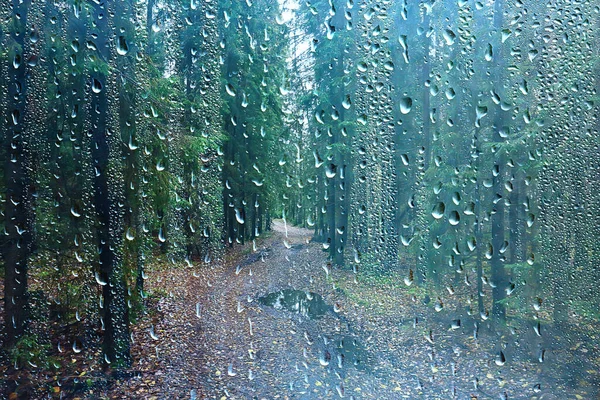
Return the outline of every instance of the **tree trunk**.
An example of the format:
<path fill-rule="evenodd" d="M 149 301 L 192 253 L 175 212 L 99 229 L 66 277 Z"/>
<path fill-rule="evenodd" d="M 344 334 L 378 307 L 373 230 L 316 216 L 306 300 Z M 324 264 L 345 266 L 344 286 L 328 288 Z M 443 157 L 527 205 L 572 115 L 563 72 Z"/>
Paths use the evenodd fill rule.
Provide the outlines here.
<path fill-rule="evenodd" d="M 503 302 L 506 296 L 507 276 L 504 267 L 504 256 L 500 254 L 499 250 L 503 245 L 505 238 L 505 226 L 504 185 L 506 158 L 503 148 L 496 153 L 496 161 L 493 182 L 493 189 L 492 194 L 495 205 L 493 206 L 494 212 L 491 218 L 491 228 L 493 252 L 491 262 L 491 273 L 492 283 L 494 286 L 492 291 L 493 297 L 492 315 L 497 319 L 504 320 L 506 316 L 506 308 Z M 496 108 L 493 128 L 493 142 L 500 143 L 504 140 L 498 132 L 504 127 L 504 112 L 499 105 Z M 498 0 L 494 6 L 494 19 L 493 23 L 496 30 L 500 30 L 503 23 L 503 0 Z M 494 88 L 503 99 L 505 94 L 502 88 L 504 83 L 502 79 L 506 76 L 502 70 L 502 64 L 498 61 L 499 70 L 494 81 Z M 499 60 L 503 60 L 503 47 L 498 41 L 497 51 L 494 57 Z"/>
<path fill-rule="evenodd" d="M 127 293 L 121 257 L 117 252 L 121 249 L 123 238 L 123 221 L 122 211 L 115 201 L 119 196 L 118 182 L 109 169 L 110 153 L 108 116 L 110 112 L 108 104 L 108 79 L 102 72 L 92 72 L 92 86 L 90 119 L 92 127 L 92 135 L 91 152 L 95 167 L 94 182 L 94 204 L 97 217 L 97 236 L 99 243 L 99 273 L 103 299 L 103 319 L 104 331 L 103 348 L 106 364 L 115 370 L 130 366 L 129 319 L 126 298 Z M 110 14 L 104 3 L 93 3 L 93 18 L 96 24 L 96 29 L 90 32 L 98 50 L 98 56 L 107 63 L 110 58 L 109 31 L 108 19 Z"/>
<path fill-rule="evenodd" d="M 8 152 L 4 162 L 4 184 L 6 191 L 5 213 L 4 217 L 6 234 L 1 248 L 5 271 L 4 280 L 5 323 L 6 329 L 6 347 L 12 347 L 25 332 L 29 318 L 28 295 L 28 259 L 33 243 L 33 224 L 31 180 L 29 174 L 27 144 L 25 133 L 24 119 L 26 111 L 26 100 L 28 84 L 26 73 L 27 66 L 25 52 L 26 48 L 25 39 L 27 28 L 27 19 L 30 1 L 19 1 L 15 0 L 12 5 L 14 26 L 10 36 L 14 43 L 14 56 L 10 63 L 7 81 L 9 85 L 8 96 L 7 119 L 8 123 L 4 130 L 3 150 Z"/>

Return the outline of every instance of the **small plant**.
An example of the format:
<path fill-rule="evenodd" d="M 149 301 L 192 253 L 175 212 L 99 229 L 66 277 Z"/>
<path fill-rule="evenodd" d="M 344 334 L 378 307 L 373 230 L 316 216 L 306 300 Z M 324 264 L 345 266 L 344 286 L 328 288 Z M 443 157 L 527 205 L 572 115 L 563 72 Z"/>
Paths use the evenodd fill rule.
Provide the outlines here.
<path fill-rule="evenodd" d="M 37 367 L 48 369 L 54 366 L 53 360 L 48 355 L 50 348 L 50 344 L 42 341 L 36 334 L 27 334 L 20 338 L 14 347 L 10 351 L 10 355 L 13 365 L 20 367 L 24 366 L 28 367 L 39 368 Z"/>

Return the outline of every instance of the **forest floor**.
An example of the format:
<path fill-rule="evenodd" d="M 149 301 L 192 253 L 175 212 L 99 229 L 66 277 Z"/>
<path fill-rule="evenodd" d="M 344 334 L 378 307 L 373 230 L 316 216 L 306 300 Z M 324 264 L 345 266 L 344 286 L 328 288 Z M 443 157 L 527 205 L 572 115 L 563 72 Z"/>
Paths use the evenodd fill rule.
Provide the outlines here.
<path fill-rule="evenodd" d="M 376 399 L 489 399 L 595 399 L 594 382 L 597 371 L 589 371 L 590 376 L 577 382 L 561 375 L 556 363 L 562 350 L 546 351 L 546 360 L 541 364 L 508 338 L 482 334 L 476 340 L 472 334 L 473 326 L 458 304 L 447 303 L 444 307 L 455 309 L 445 321 L 443 313 L 433 313 L 433 304 L 427 304 L 418 288 L 408 288 L 400 279 L 358 280 L 352 271 L 330 267 L 321 243 L 311 243 L 311 231 L 283 225 L 283 221 L 275 221 L 272 232 L 254 245 L 239 246 L 228 253 L 224 263 L 200 270 L 184 269 L 169 272 L 168 276 L 157 275 L 148 279 L 148 290 L 164 294 L 157 302 L 158 313 L 134 331 L 137 375 L 114 385 L 107 397 L 157 399 L 169 398 L 250 399 L 318 399 L 337 398 Z M 452 329 L 451 324 L 458 314 L 462 314 L 463 324 Z M 505 354 L 506 362 L 498 357 L 500 347 Z"/>

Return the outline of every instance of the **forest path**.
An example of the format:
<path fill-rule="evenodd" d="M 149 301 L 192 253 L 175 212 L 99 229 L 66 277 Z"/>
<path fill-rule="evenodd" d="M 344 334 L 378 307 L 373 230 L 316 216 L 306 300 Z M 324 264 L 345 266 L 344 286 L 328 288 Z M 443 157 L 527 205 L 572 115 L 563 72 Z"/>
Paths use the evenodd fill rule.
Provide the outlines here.
<path fill-rule="evenodd" d="M 430 350 L 421 329 L 411 329 L 415 311 L 404 284 L 359 283 L 350 269 L 332 268 L 321 243 L 310 242 L 312 231 L 287 225 L 282 220 L 275 220 L 268 237 L 259 239 L 255 248 L 250 244 L 237 247 L 227 253 L 225 262 L 212 268 L 202 267 L 197 274 L 172 280 L 173 294 L 159 304 L 164 317 L 156 331 L 166 333 L 171 342 L 158 345 L 160 355 L 162 347 L 164 378 L 160 379 L 162 398 L 257 399 L 337 399 L 341 398 L 372 399 L 395 399 L 423 397 L 423 387 L 413 371 L 422 371 L 424 376 L 430 373 Z M 455 379 L 451 377 L 447 353 L 453 353 L 446 337 L 437 340 L 448 349 L 437 356 L 448 368 L 440 374 L 446 377 L 427 385 L 433 393 L 448 394 Z M 270 294 L 266 301 L 269 307 L 258 300 Z M 463 385 L 473 385 L 465 379 Z"/>
<path fill-rule="evenodd" d="M 252 253 L 240 256 L 233 255 L 223 267 L 215 269 L 212 276 L 208 275 L 189 293 L 197 293 L 198 301 L 203 305 L 200 322 L 203 327 L 211 327 L 202 330 L 201 378 L 199 383 L 209 398 L 219 398 L 224 395 L 230 398 L 272 398 L 276 395 L 295 391 L 304 377 L 302 371 L 307 369 L 310 376 L 303 384 L 318 388 L 318 372 L 323 369 L 317 361 L 319 342 L 324 340 L 312 336 L 343 329 L 331 311 L 318 321 L 263 305 L 258 301 L 260 297 L 286 289 L 315 292 L 330 300 L 334 294 L 331 284 L 326 283 L 327 278 L 325 270 L 327 254 L 319 243 L 310 243 L 311 231 L 287 225 L 279 219 L 273 222 L 271 235 Z M 322 385 L 330 386 L 327 377 L 320 377 Z M 324 397 L 306 390 L 310 398 Z M 313 359 L 305 360 L 304 354 Z"/>
<path fill-rule="evenodd" d="M 223 264 L 201 272 L 199 278 L 188 279 L 184 302 L 168 312 L 185 313 L 185 318 L 165 318 L 165 331 L 180 330 L 178 346 L 167 346 L 170 360 L 164 379 L 165 390 L 178 397 L 192 396 L 195 388 L 209 398 L 272 398 L 276 395 L 296 392 L 300 398 L 331 398 L 339 389 L 334 388 L 334 380 L 342 381 L 323 364 L 338 362 L 332 356 L 333 339 L 342 337 L 348 329 L 332 308 L 315 320 L 299 314 L 263 305 L 258 301 L 262 296 L 288 289 L 312 292 L 321 296 L 330 306 L 336 302 L 336 291 L 328 280 L 327 255 L 320 244 L 310 242 L 312 231 L 287 225 L 281 220 L 275 220 L 268 238 L 260 240 L 257 248 L 231 252 Z M 181 327 L 181 320 L 190 321 Z"/>
<path fill-rule="evenodd" d="M 287 225 L 281 220 L 274 220 L 268 237 L 259 239 L 255 248 L 248 244 L 228 252 L 224 263 L 210 267 L 203 267 L 194 274 L 169 279 L 170 294 L 159 302 L 162 318 L 153 329 L 158 339 L 155 343 L 161 367 L 156 383 L 158 398 L 208 398 L 259 399 L 286 398 L 309 399 L 339 398 L 346 393 L 347 380 L 357 378 L 353 387 L 359 398 L 381 398 L 372 386 L 375 370 L 374 355 L 366 350 L 367 339 L 360 334 L 364 312 L 353 309 L 354 322 L 347 321 L 348 297 L 333 282 L 352 281 L 352 271 L 332 270 L 322 244 L 310 242 L 312 231 Z M 382 321 L 373 315 L 368 324 L 372 333 Z M 260 298 L 272 294 L 267 300 L 272 306 L 261 304 Z M 294 305 L 300 305 L 302 312 L 293 311 Z M 169 340 L 160 341 L 163 335 Z"/>
<path fill-rule="evenodd" d="M 552 383 L 539 381 L 540 374 L 553 366 L 512 359 L 506 368 L 494 365 L 496 341 L 472 340 L 473 324 L 460 304 L 448 301 L 444 308 L 451 313 L 432 313 L 433 301 L 425 304 L 422 290 L 413 286 L 407 287 L 399 275 L 356 276 L 350 269 L 331 268 L 322 244 L 311 242 L 312 231 L 286 225 L 280 220 L 275 220 L 270 233 L 256 242 L 230 249 L 221 263 L 168 270 L 164 275 L 149 273 L 148 289 L 163 291 L 156 305 L 159 311 L 148 324 L 136 327 L 134 353 L 140 354 L 134 368 L 142 372 L 139 376 L 123 383 L 122 391 L 112 398 L 131 398 L 131 392 L 144 399 L 198 398 L 219 399 L 325 399 L 331 398 L 382 399 L 500 398 L 506 393 L 529 399 L 552 399 Z M 458 330 L 449 330 L 451 318 L 461 318 L 463 322 Z M 538 383 L 550 392 L 535 389 Z"/>

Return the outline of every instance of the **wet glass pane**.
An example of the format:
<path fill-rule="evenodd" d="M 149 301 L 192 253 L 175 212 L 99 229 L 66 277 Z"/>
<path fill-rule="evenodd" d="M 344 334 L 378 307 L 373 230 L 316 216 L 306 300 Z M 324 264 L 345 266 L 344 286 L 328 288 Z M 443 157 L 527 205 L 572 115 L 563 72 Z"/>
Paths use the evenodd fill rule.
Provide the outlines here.
<path fill-rule="evenodd" d="M 0 8 L 0 274 L 0 390 L 6 399 L 188 398 L 193 399 L 594 399 L 600 396 L 599 302 L 600 168 L 598 88 L 600 73 L 600 7 L 594 1 L 348 0 L 140 0 L 136 1 L 6 0 Z"/>

